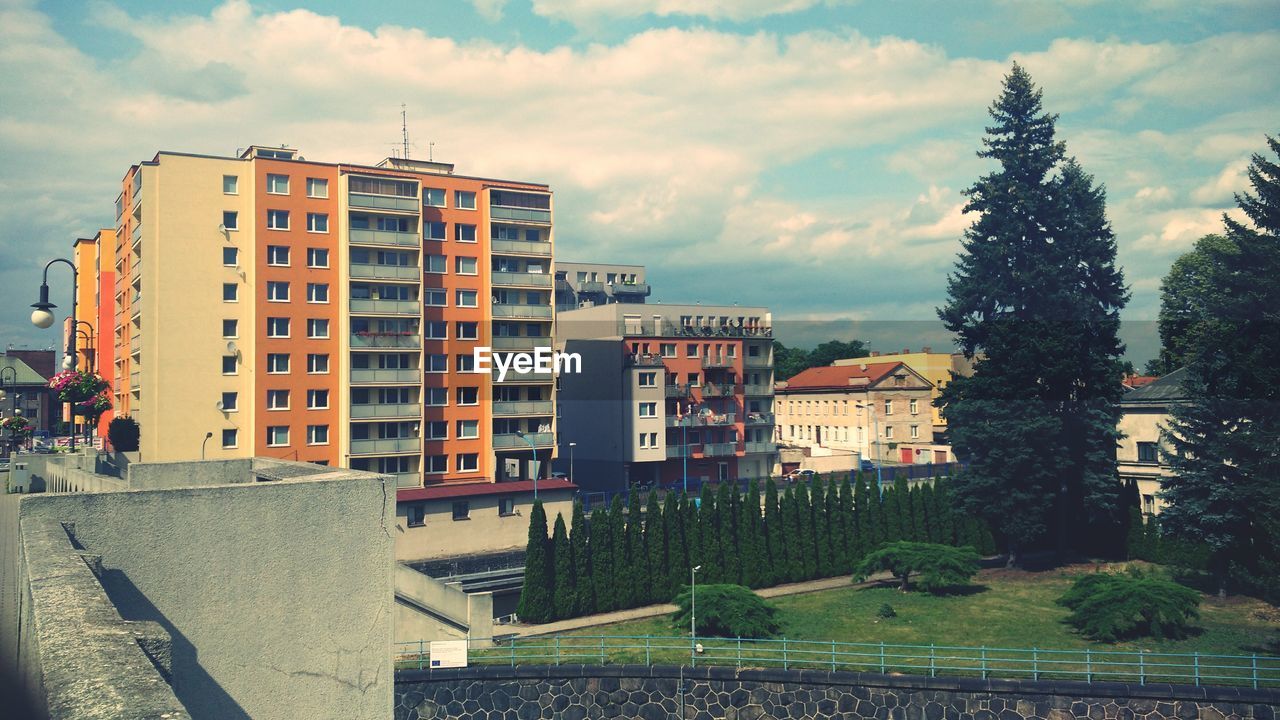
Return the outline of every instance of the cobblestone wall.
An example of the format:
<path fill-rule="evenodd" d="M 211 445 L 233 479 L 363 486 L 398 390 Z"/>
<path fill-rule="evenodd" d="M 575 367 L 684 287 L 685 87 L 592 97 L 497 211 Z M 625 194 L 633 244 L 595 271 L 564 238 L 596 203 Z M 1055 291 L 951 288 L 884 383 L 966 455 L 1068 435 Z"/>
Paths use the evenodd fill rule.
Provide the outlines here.
<path fill-rule="evenodd" d="M 455 670 L 401 671 L 396 680 L 395 720 L 432 720 L 440 718 L 507 720 L 618 718 L 709 720 L 754 720 L 802 718 L 872 718 L 876 720 L 1219 720 L 1276 720 L 1280 691 L 1123 683 L 937 678 L 820 671 L 742 670 L 731 668 L 683 668 L 672 666 L 563 666 L 479 667 Z"/>

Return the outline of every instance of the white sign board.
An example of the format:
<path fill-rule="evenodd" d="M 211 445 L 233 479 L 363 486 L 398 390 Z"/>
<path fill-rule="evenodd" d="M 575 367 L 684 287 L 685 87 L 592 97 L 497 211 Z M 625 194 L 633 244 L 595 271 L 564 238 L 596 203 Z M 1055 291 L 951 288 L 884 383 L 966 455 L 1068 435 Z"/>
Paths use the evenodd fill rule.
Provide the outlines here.
<path fill-rule="evenodd" d="M 429 654 L 430 668 L 462 668 L 467 666 L 467 649 L 468 643 L 465 639 L 458 641 L 430 641 Z"/>

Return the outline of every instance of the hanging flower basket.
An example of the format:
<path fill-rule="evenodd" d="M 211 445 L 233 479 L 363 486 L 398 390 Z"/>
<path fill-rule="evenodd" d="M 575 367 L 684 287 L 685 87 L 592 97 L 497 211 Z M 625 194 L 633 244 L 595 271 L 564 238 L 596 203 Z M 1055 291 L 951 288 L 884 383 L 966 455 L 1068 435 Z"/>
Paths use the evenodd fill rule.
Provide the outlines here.
<path fill-rule="evenodd" d="M 8 431 L 13 438 L 21 440 L 25 439 L 31 435 L 33 430 L 29 420 L 25 417 L 19 415 L 0 419 L 0 430 Z"/>
<path fill-rule="evenodd" d="M 112 408 L 112 403 L 110 395 L 106 390 L 96 396 L 86 401 L 77 403 L 75 407 L 75 413 L 95 422 L 104 413 Z"/>
<path fill-rule="evenodd" d="M 61 402 L 76 404 L 87 402 L 99 396 L 109 389 L 109 383 L 101 376 L 94 372 L 75 370 L 67 370 L 57 374 L 50 380 L 49 386 Z"/>

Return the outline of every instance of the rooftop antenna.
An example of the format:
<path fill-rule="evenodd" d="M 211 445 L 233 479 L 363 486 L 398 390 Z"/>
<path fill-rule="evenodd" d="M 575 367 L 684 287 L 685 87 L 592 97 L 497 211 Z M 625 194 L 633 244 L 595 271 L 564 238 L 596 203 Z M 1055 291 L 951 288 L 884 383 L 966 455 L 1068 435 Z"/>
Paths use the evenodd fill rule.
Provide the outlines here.
<path fill-rule="evenodd" d="M 429 161 L 433 161 L 433 158 L 434 142 L 429 142 Z"/>
<path fill-rule="evenodd" d="M 408 160 L 409 156 L 409 142 L 407 132 L 407 119 L 406 106 L 403 102 L 401 106 L 402 110 L 402 136 L 403 158 Z"/>

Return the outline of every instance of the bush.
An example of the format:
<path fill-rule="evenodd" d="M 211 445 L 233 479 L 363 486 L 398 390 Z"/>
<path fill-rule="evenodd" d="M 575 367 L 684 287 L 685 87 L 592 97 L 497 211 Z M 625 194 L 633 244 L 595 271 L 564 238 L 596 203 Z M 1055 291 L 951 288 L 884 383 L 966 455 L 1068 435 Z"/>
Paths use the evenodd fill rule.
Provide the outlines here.
<path fill-rule="evenodd" d="M 1072 611 L 1065 621 L 1089 638 L 1108 642 L 1144 636 L 1159 638 L 1181 639 L 1187 636 L 1191 620 L 1198 618 L 1199 593 L 1164 577 L 1132 569 L 1126 573 L 1097 573 L 1080 577 L 1057 602 Z"/>
<path fill-rule="evenodd" d="M 118 452 L 135 452 L 139 449 L 140 429 L 136 421 L 128 416 L 113 418 L 108 427 L 108 438 L 113 449 Z"/>
<path fill-rule="evenodd" d="M 895 609 L 890 604 L 886 603 L 881 605 L 877 612 L 877 617 L 884 619 L 891 619 L 897 616 Z"/>
<path fill-rule="evenodd" d="M 779 625 L 776 619 L 777 609 L 744 586 L 727 584 L 697 585 L 696 592 L 696 609 L 697 635 L 702 636 L 763 638 L 772 636 L 778 632 Z M 686 586 L 674 601 L 680 609 L 672 616 L 677 628 L 688 628 L 690 623 L 691 599 L 690 589 Z"/>
<path fill-rule="evenodd" d="M 979 555 L 972 547 L 958 548 L 939 544 L 898 541 L 887 545 L 865 557 L 854 571 L 854 581 L 859 583 L 875 572 L 887 571 L 900 580 L 900 589 L 905 593 L 909 588 L 910 575 L 919 575 L 918 586 L 929 593 L 940 593 L 950 588 L 966 586 L 979 569 Z"/>

